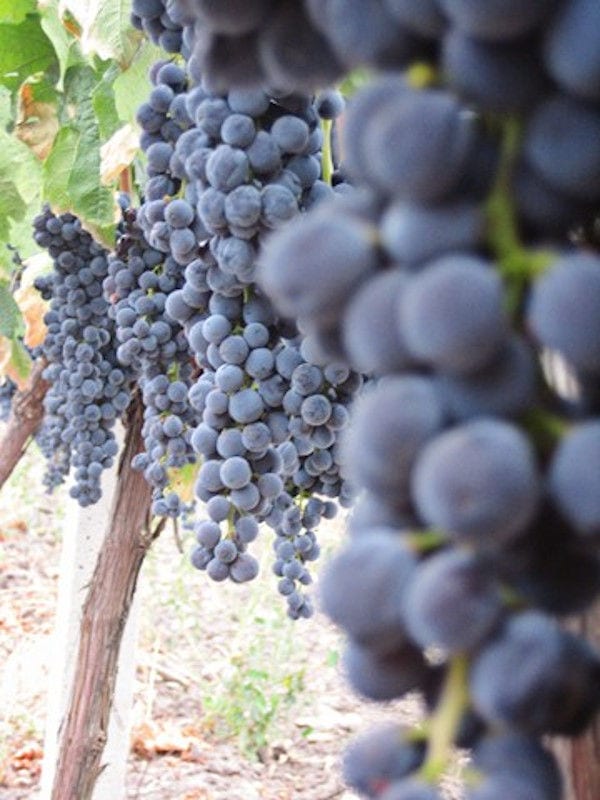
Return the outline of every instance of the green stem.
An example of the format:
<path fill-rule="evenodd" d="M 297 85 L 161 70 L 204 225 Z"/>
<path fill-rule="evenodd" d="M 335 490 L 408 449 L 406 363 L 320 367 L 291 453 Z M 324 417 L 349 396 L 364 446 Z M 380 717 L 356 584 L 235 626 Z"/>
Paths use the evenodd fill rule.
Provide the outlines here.
<path fill-rule="evenodd" d="M 407 82 L 412 88 L 420 90 L 428 88 L 437 84 L 440 76 L 434 65 L 428 62 L 415 62 L 405 71 L 405 77 Z"/>
<path fill-rule="evenodd" d="M 518 155 L 522 130 L 521 121 L 513 117 L 502 122 L 503 132 L 500 163 L 494 188 L 487 202 L 488 243 L 495 256 L 500 272 L 506 284 L 508 310 L 514 314 L 519 308 L 523 292 L 528 282 L 547 268 L 554 258 L 552 253 L 544 251 L 536 251 L 525 248 L 520 239 L 517 215 L 514 207 L 511 182 L 515 159 Z"/>
<path fill-rule="evenodd" d="M 236 509 L 232 504 L 230 508 L 229 513 L 227 519 L 227 533 L 226 538 L 233 538 L 235 535 L 235 525 Z"/>
<path fill-rule="evenodd" d="M 488 201 L 487 211 L 489 224 L 488 242 L 504 268 L 514 254 L 521 251 L 522 247 L 519 237 L 517 223 L 510 192 L 510 180 L 515 157 L 518 149 L 521 132 L 520 123 L 514 118 L 510 118 L 505 121 L 501 148 L 500 163 L 495 185 Z"/>
<path fill-rule="evenodd" d="M 468 705 L 468 658 L 464 655 L 460 654 L 453 656 L 449 663 L 447 673 L 438 705 L 430 720 L 429 746 L 426 761 L 421 769 L 421 773 L 424 779 L 430 782 L 436 782 L 447 768 L 455 737 L 463 714 Z"/>
<path fill-rule="evenodd" d="M 569 429 L 569 423 L 561 417 L 557 415 L 539 408 L 536 408 L 527 413 L 523 420 L 523 424 L 540 451 L 551 453 L 554 449 L 557 443 L 562 439 Z"/>
<path fill-rule="evenodd" d="M 322 120 L 321 123 L 323 135 L 323 141 L 321 157 L 321 176 L 323 181 L 331 186 L 333 171 L 332 142 L 332 120 Z"/>
<path fill-rule="evenodd" d="M 437 530 L 425 530 L 416 532 L 410 531 L 405 537 L 409 546 L 414 550 L 420 553 L 424 553 L 438 548 L 446 542 L 447 538 L 444 534 Z"/>

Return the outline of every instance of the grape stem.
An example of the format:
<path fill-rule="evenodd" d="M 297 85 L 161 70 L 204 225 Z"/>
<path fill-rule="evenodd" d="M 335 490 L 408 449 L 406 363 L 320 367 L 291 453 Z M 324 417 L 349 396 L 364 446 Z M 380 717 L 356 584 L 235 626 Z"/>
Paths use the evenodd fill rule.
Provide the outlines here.
<path fill-rule="evenodd" d="M 227 533 L 226 538 L 234 538 L 235 533 L 236 510 L 235 506 L 231 505 L 228 515 L 227 520 Z"/>
<path fill-rule="evenodd" d="M 424 779 L 430 782 L 436 782 L 447 767 L 450 753 L 464 712 L 468 705 L 468 658 L 461 653 L 452 657 L 449 663 L 440 699 L 435 711 L 429 721 L 429 744 L 426 760 L 421 769 L 421 773 Z"/>
<path fill-rule="evenodd" d="M 500 273 L 506 282 L 508 311 L 514 314 L 520 307 L 522 295 L 528 281 L 546 269 L 555 257 L 550 252 L 529 250 L 521 243 L 516 213 L 513 202 L 511 181 L 515 158 L 518 152 L 522 131 L 522 124 L 516 117 L 510 117 L 502 122 L 502 141 L 500 163 L 494 188 L 487 202 L 488 243 L 496 258 Z"/>
<path fill-rule="evenodd" d="M 447 537 L 441 532 L 437 530 L 425 530 L 416 532 L 409 532 L 406 536 L 409 546 L 419 553 L 425 553 L 439 548 L 447 541 Z"/>
<path fill-rule="evenodd" d="M 332 182 L 333 167 L 332 146 L 332 121 L 323 119 L 321 123 L 323 135 L 323 142 L 321 156 L 321 166 L 322 180 L 326 183 L 331 186 Z"/>

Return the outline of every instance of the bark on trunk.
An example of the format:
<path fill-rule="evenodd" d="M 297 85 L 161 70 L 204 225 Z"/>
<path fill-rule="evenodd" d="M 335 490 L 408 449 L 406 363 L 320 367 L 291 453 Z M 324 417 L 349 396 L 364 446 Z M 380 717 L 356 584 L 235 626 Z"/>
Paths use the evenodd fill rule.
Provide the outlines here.
<path fill-rule="evenodd" d="M 599 800 L 600 796 L 600 718 L 597 718 L 593 726 L 583 735 L 575 739 L 560 739 L 553 742 L 553 749 L 560 763 L 565 781 L 564 800 Z M 600 602 L 585 615 L 569 624 L 569 629 L 585 636 L 595 647 L 600 648 Z"/>
<path fill-rule="evenodd" d="M 90 800 L 101 768 L 101 757 L 106 741 L 109 717 L 113 699 L 119 651 L 123 632 L 133 598 L 140 569 L 147 551 L 156 535 L 149 531 L 151 490 L 142 474 L 131 469 L 131 459 L 141 448 L 142 411 L 140 403 L 136 401 L 128 424 L 125 446 L 120 462 L 118 482 L 105 541 L 101 549 L 83 612 L 77 660 L 69 709 L 61 727 L 59 755 L 51 800 Z"/>
<path fill-rule="evenodd" d="M 41 377 L 46 364 L 42 359 L 34 365 L 26 386 L 23 390 L 16 393 L 12 401 L 12 407 L 3 438 L 0 442 L 0 490 L 8 479 L 26 450 L 29 443 L 42 421 L 44 413 L 43 400 L 50 385 Z"/>

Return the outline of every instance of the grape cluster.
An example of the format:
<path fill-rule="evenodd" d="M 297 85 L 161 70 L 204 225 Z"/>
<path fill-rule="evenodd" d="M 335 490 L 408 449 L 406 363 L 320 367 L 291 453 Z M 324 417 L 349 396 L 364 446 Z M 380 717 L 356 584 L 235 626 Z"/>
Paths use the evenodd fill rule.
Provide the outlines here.
<path fill-rule="evenodd" d="M 131 22 L 134 27 L 143 32 L 156 44 L 169 53 L 187 53 L 193 32 L 189 25 L 193 20 L 184 10 L 180 0 L 132 0 Z"/>
<path fill-rule="evenodd" d="M 44 318 L 48 331 L 41 350 L 48 362 L 44 375 L 51 385 L 44 400 L 45 418 L 42 434 L 38 441 L 48 462 L 45 483 L 50 489 L 62 482 L 72 467 L 74 480 L 70 493 L 83 507 L 95 503 L 100 498 L 100 477 L 104 469 L 110 467 L 118 450 L 113 431 L 114 424 L 128 406 L 130 399 L 130 374 L 120 367 L 115 353 L 114 324 L 109 314 L 109 305 L 102 295 L 102 283 L 108 272 L 108 253 L 83 230 L 80 221 L 71 214 L 54 215 L 47 206 L 34 220 L 34 238 L 38 245 L 48 250 L 54 264 L 52 273 L 36 280 L 36 287 L 51 304 Z"/>
<path fill-rule="evenodd" d="M 389 73 L 374 80 L 351 100 L 343 127 L 343 169 L 361 190 L 291 221 L 265 244 L 258 282 L 280 313 L 296 318 L 299 328 L 327 355 L 375 378 L 374 386 L 356 403 L 344 443 L 343 464 L 352 483 L 363 492 L 350 525 L 351 541 L 329 566 L 321 583 L 324 610 L 350 636 L 344 662 L 351 686 L 369 699 L 389 700 L 414 690 L 422 691 L 431 710 L 430 739 L 424 733 L 420 748 L 398 736 L 382 750 L 381 742 L 391 731 L 370 734 L 347 759 L 347 780 L 366 796 L 392 800 L 431 800 L 440 796 L 434 785 L 450 746 L 460 742 L 467 725 L 479 782 L 466 789 L 469 800 L 521 797 L 559 800 L 562 794 L 559 770 L 539 741 L 544 735 L 580 735 L 600 708 L 600 654 L 583 638 L 562 630 L 556 618 L 586 610 L 600 593 L 600 560 L 596 539 L 600 526 L 600 423 L 598 419 L 600 256 L 574 248 L 567 239 L 575 223 L 588 223 L 598 202 L 598 60 L 586 46 L 598 11 L 586 2 L 512 4 L 444 0 L 429 4 L 397 3 L 416 26 L 422 19 L 416 5 L 437 10 L 444 20 L 440 56 L 446 86 L 416 89 L 408 77 Z M 444 657 L 441 665 L 430 661 L 432 647 Z M 565 391 L 565 371 L 578 391 Z M 527 69 L 528 57 L 540 59 L 535 69 Z"/>
<path fill-rule="evenodd" d="M 299 512 L 307 527 L 292 538 L 300 542 L 286 558 L 289 584 L 279 584 L 293 618 L 311 614 L 310 602 L 296 587 L 295 581 L 311 582 L 305 563 L 318 557 L 315 530 L 323 510 L 331 517 L 336 505 L 314 500 L 310 513 L 303 515 L 298 507 L 317 494 L 347 502 L 350 492 L 340 473 L 338 433 L 348 421 L 346 406 L 362 382 L 345 367 L 309 364 L 300 352 L 295 323 L 279 318 L 254 281 L 261 243 L 271 232 L 319 201 L 349 190 L 335 170 L 333 151 L 322 152 L 324 139 L 320 120 L 330 136 L 344 104 L 340 94 L 331 90 L 314 99 L 306 95 L 272 96 L 262 90 L 235 90 L 221 96 L 189 83 L 186 71 L 173 63 L 158 62 L 150 73 L 155 88 L 137 113 L 149 166 L 146 199 L 136 215 L 148 252 L 140 253 L 139 276 L 131 276 L 131 259 L 114 260 L 105 290 L 113 299 L 120 340 L 119 356 L 135 367 L 159 354 L 146 343 L 157 323 L 149 303 L 160 301 L 160 319 L 175 324 L 182 359 L 192 355 L 200 374 L 195 383 L 189 379 L 191 362 L 179 368 L 178 380 L 190 385 L 188 417 L 168 405 L 174 353 L 158 357 L 162 368 L 151 362 L 149 376 L 141 381 L 152 433 L 169 437 L 168 448 L 186 442 L 185 458 L 199 461 L 194 496 L 206 505 L 208 518 L 195 523 L 197 542 L 191 561 L 215 580 L 250 581 L 259 568 L 247 548 L 259 533 L 258 523 L 267 520 L 276 532 L 278 543 L 290 536 L 285 521 Z M 158 489 L 165 489 L 174 454 L 160 441 L 149 445 L 136 462 Z M 160 497 L 160 514 L 171 501 L 173 514 L 180 511 L 172 494 Z M 161 413 L 148 410 L 158 395 Z"/>
<path fill-rule="evenodd" d="M 214 90 L 270 85 L 291 91 L 310 91 L 333 84 L 348 70 L 365 64 L 385 69 L 400 69 L 412 61 L 430 55 L 445 24 L 443 14 L 434 8 L 434 2 L 398 2 L 394 0 L 344 0 L 340 2 L 321 2 L 317 0 L 231 0 L 219 3 L 191 0 L 180 0 L 186 23 L 193 30 L 189 38 L 191 74 L 196 81 L 204 80 Z"/>
<path fill-rule="evenodd" d="M 108 275 L 103 284 L 104 294 L 111 300 L 110 313 L 115 322 L 118 360 L 133 373 L 142 393 L 144 416 L 142 431 L 144 451 L 134 457 L 133 467 L 142 471 L 153 489 L 153 511 L 156 515 L 177 517 L 183 509 L 177 492 L 169 491 L 170 472 L 195 461 L 190 442 L 191 432 L 197 421 L 195 413 L 188 401 L 188 391 L 192 381 L 193 367 L 188 343 L 182 328 L 168 313 L 166 306 L 170 295 L 182 286 L 184 269 L 172 258 L 149 245 L 135 221 L 135 212 L 128 210 L 125 214 L 127 222 L 119 242 L 117 253 L 109 258 Z"/>

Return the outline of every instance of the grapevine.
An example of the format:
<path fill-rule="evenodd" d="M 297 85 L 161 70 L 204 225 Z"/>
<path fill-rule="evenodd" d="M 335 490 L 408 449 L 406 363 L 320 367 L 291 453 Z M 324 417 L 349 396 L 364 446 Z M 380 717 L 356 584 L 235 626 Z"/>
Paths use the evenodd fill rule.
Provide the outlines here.
<path fill-rule="evenodd" d="M 113 251 L 97 244 L 76 215 L 44 209 L 34 221 L 35 240 L 53 259 L 53 272 L 35 283 L 50 306 L 46 316 L 46 418 L 37 438 L 48 461 L 47 484 L 50 489 L 73 472 L 72 496 L 83 506 L 99 500 L 100 475 L 116 458 L 114 427 L 137 392 L 144 406 L 143 449 L 131 462 L 153 488 L 153 515 L 191 520 L 196 540 L 190 561 L 215 581 L 247 582 L 259 571 L 250 547 L 267 526 L 273 531 L 273 571 L 292 620 L 312 615 L 310 563 L 319 557 L 318 525 L 350 505 L 347 544 L 326 566 L 319 587 L 319 605 L 347 636 L 343 667 L 352 690 L 373 701 L 387 701 L 418 690 L 428 711 L 424 723 L 412 732 L 391 723 L 362 735 L 346 750 L 343 775 L 360 796 L 385 800 L 437 800 L 455 746 L 473 752 L 466 778 L 466 800 L 561 800 L 565 785 L 547 736 L 580 737 L 600 710 L 598 643 L 565 629 L 565 618 L 589 611 L 600 593 L 600 418 L 600 261 L 597 232 L 600 197 L 600 7 L 595 0 L 299 0 L 133 0 L 131 23 L 167 53 L 150 68 L 147 98 L 136 111 L 145 171 L 138 204 L 124 198 Z M 6 410 L 14 385 L 0 385 L 0 407 Z M 182 474 L 193 489 L 180 491 Z"/>

